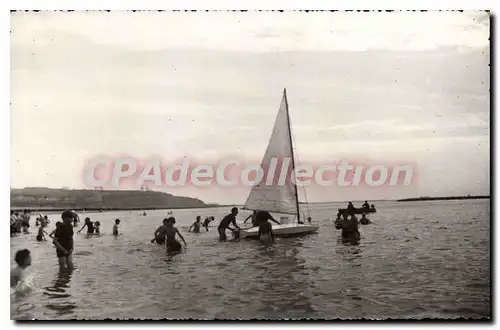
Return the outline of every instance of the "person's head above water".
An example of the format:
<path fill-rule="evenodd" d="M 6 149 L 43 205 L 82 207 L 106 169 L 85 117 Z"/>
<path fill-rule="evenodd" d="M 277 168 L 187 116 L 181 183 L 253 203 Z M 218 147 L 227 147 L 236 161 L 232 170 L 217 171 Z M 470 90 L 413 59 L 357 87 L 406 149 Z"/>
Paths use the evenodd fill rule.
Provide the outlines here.
<path fill-rule="evenodd" d="M 56 228 L 62 225 L 63 223 L 61 221 L 57 221 L 56 224 Z"/>
<path fill-rule="evenodd" d="M 76 214 L 73 212 L 69 210 L 65 210 L 61 215 L 61 219 L 62 217 L 63 222 L 68 221 L 70 222 L 71 221 L 76 217 Z"/>
<path fill-rule="evenodd" d="M 115 224 L 120 224 L 120 219 L 115 219 Z"/>
<path fill-rule="evenodd" d="M 362 218 L 365 218 L 366 216 L 366 214 L 364 213 L 362 213 Z"/>
<path fill-rule="evenodd" d="M 17 251 L 15 255 L 15 260 L 18 266 L 22 268 L 25 268 L 31 265 L 31 258 L 30 251 L 27 249 L 23 249 L 18 251 Z"/>
<path fill-rule="evenodd" d="M 168 224 L 169 220 L 168 218 L 164 218 L 163 220 L 163 224 L 165 225 Z"/>
<path fill-rule="evenodd" d="M 197 216 L 196 219 L 197 222 L 201 221 L 201 216 Z"/>
<path fill-rule="evenodd" d="M 237 207 L 233 207 L 231 210 L 231 213 L 236 216 L 238 213 L 238 208 Z"/>
<path fill-rule="evenodd" d="M 45 214 L 44 219 L 47 220 L 48 218 L 47 214 L 46 216 Z"/>
<path fill-rule="evenodd" d="M 88 217 L 86 217 L 85 220 L 86 223 L 90 222 L 90 218 Z"/>

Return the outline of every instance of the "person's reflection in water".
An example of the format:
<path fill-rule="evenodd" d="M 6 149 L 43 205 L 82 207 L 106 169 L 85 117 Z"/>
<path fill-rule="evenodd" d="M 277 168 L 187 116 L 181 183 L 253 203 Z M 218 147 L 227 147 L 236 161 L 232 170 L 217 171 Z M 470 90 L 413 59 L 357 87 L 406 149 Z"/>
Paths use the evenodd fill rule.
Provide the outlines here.
<path fill-rule="evenodd" d="M 338 252 L 342 257 L 343 272 L 345 275 L 337 279 L 342 288 L 342 294 L 345 299 L 344 301 L 347 307 L 346 312 L 347 313 L 346 317 L 355 318 L 359 318 L 366 317 L 371 315 L 369 310 L 366 310 L 366 287 L 370 281 L 362 264 L 363 260 L 362 247 L 356 246 L 346 246 L 344 245 L 339 248 Z"/>
<path fill-rule="evenodd" d="M 263 306 L 259 310 L 264 317 L 273 319 L 284 318 L 297 318 L 314 317 L 316 311 L 307 295 L 310 283 L 309 279 L 310 277 L 309 270 L 306 266 L 306 260 L 300 257 L 300 251 L 303 247 L 301 241 L 296 241 L 292 243 L 283 240 L 283 245 L 271 247 L 263 247 L 261 251 L 262 265 L 266 268 L 263 268 L 263 274 L 259 277 L 264 283 L 264 290 L 260 289 L 260 295 L 259 299 Z"/>
<path fill-rule="evenodd" d="M 76 306 L 74 302 L 68 300 L 67 298 L 71 298 L 71 295 L 66 291 L 70 286 L 71 276 L 72 278 L 73 269 L 60 269 L 57 274 L 56 278 L 53 282 L 52 286 L 44 288 L 46 289 L 45 294 L 52 300 L 55 302 L 50 304 L 44 305 L 49 309 L 57 312 L 58 315 L 63 315 L 73 313 Z"/>

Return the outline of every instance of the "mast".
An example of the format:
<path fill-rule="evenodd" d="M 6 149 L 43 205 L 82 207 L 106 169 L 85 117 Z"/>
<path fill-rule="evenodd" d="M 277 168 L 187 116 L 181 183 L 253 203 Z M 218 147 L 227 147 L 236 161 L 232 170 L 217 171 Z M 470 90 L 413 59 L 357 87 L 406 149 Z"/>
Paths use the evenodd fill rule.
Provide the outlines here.
<path fill-rule="evenodd" d="M 292 140 L 292 136 L 289 111 L 288 104 L 288 102 L 286 94 L 286 88 L 284 88 L 284 96 L 286 109 L 288 126 L 290 143 L 291 148 L 292 162 L 292 170 L 295 171 L 294 153 Z M 296 182 L 292 185 L 294 186 L 295 198 L 296 202 L 297 220 L 299 223 L 300 219 L 300 210 L 299 205 L 298 192 Z"/>

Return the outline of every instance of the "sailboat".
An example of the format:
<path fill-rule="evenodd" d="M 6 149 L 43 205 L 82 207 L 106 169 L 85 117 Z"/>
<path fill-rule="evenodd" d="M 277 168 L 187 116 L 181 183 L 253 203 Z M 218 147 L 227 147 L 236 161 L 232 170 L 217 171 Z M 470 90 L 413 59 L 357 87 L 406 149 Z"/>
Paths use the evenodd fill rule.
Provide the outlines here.
<path fill-rule="evenodd" d="M 317 231 L 320 227 L 309 223 L 305 223 L 300 219 L 301 213 L 299 207 L 299 202 L 297 186 L 293 181 L 287 180 L 283 183 L 273 181 L 269 184 L 263 179 L 259 184 L 254 186 L 250 192 L 243 209 L 257 211 L 266 211 L 272 213 L 295 215 L 296 222 L 272 226 L 274 236 L 287 236 L 309 234 Z M 267 167 L 271 168 L 276 166 L 276 160 L 282 161 L 281 166 L 283 171 L 284 166 L 288 167 L 291 162 L 291 171 L 295 171 L 295 163 L 290 122 L 286 89 L 284 89 L 281 103 L 269 143 L 261 163 L 261 167 Z M 258 236 L 258 226 L 253 228 L 241 229 L 240 234 L 240 238 L 249 238 Z"/>

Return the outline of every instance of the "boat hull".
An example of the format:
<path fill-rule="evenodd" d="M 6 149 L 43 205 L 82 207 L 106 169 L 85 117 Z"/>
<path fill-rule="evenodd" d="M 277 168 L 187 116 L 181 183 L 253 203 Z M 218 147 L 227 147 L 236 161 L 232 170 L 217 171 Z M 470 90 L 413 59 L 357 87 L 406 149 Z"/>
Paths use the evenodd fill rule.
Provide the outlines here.
<path fill-rule="evenodd" d="M 272 228 L 274 236 L 284 237 L 289 236 L 296 236 L 310 234 L 316 232 L 319 228 L 319 226 L 308 224 L 283 224 L 279 225 L 273 225 Z M 258 233 L 259 227 L 253 227 L 246 229 L 240 229 L 240 238 L 258 238 Z"/>
<path fill-rule="evenodd" d="M 360 208 L 355 208 L 351 210 L 345 209 L 338 209 L 338 213 L 342 214 L 343 213 L 346 211 L 347 211 L 354 214 L 361 214 L 365 213 L 366 214 L 371 213 L 375 213 L 377 212 L 375 208 L 366 209 Z"/>

